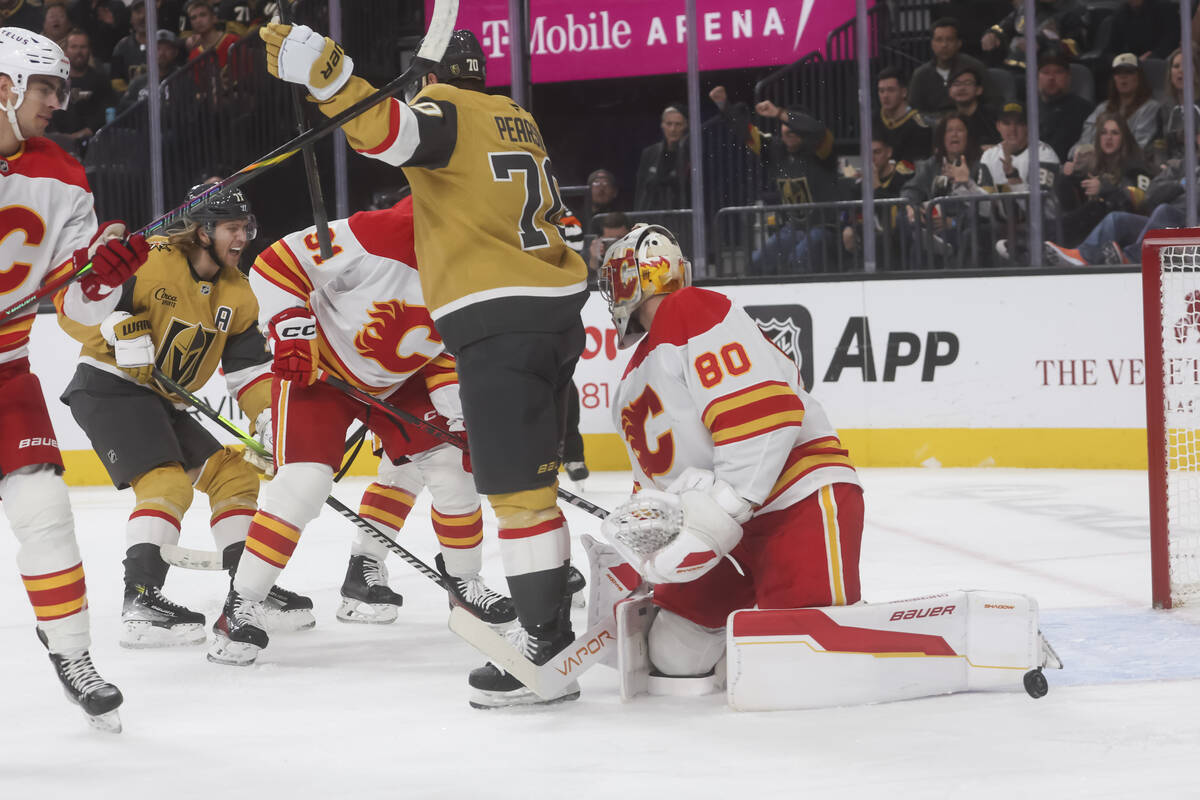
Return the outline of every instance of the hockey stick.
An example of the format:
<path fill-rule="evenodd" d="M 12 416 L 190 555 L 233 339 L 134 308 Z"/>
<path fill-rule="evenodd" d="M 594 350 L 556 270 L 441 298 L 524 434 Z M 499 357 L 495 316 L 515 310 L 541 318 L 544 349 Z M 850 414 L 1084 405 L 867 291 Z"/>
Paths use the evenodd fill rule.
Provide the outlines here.
<path fill-rule="evenodd" d="M 397 421 L 410 424 L 443 441 L 453 445 L 461 450 L 468 451 L 467 443 L 460 437 L 392 405 L 337 378 L 326 373 L 320 379 L 336 389 L 369 406 L 380 410 Z M 604 520 L 610 514 L 606 510 L 561 487 L 557 487 L 557 495 L 568 503 Z"/>
<path fill-rule="evenodd" d="M 313 214 L 320 257 L 326 260 L 333 256 L 328 223 L 314 146 L 308 143 L 302 149 L 303 160 L 310 202 Z M 298 85 L 292 85 L 290 92 L 291 96 L 294 120 L 298 134 L 303 135 L 307 129 L 304 115 L 302 90 Z M 277 6 L 281 23 L 291 24 L 290 4 L 297 0 L 281 0 Z"/>
<path fill-rule="evenodd" d="M 421 47 L 409 68 L 377 91 L 348 107 L 337 115 L 328 118 L 231 175 L 196 197 L 161 216 L 135 232 L 149 236 L 180 220 L 189 212 L 214 200 L 220 193 L 237 188 L 301 151 L 303 147 L 324 138 L 345 123 L 381 102 L 401 92 L 419 73 L 440 61 L 453 30 L 458 10 L 458 0 L 437 0 L 431 21 Z M 0 311 L 1 320 L 55 292 L 83 276 L 91 267 L 91 263 L 47 285 Z"/>
<path fill-rule="evenodd" d="M 331 495 L 324 502 L 352 523 L 362 532 L 378 541 L 410 565 L 444 589 L 445 585 L 440 574 Z M 153 374 L 156 380 L 165 387 L 186 400 L 199 411 L 238 439 L 247 447 L 266 458 L 274 457 L 259 442 L 240 429 L 231 421 L 210 407 L 201 399 L 166 376 L 159 368 L 155 367 Z M 193 563 L 202 563 L 201 558 L 193 558 Z M 177 550 L 172 552 L 176 555 L 180 555 Z M 207 561 L 212 562 L 210 556 Z"/>

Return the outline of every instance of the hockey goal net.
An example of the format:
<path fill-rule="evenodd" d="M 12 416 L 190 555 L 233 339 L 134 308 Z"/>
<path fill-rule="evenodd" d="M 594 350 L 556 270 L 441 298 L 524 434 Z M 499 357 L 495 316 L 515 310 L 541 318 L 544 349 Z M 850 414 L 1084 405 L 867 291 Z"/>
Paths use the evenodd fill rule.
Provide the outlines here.
<path fill-rule="evenodd" d="M 1148 452 L 1153 600 L 1155 607 L 1169 608 L 1183 604 L 1200 605 L 1200 229 L 1152 231 L 1145 239 L 1143 253 L 1143 282 Z"/>

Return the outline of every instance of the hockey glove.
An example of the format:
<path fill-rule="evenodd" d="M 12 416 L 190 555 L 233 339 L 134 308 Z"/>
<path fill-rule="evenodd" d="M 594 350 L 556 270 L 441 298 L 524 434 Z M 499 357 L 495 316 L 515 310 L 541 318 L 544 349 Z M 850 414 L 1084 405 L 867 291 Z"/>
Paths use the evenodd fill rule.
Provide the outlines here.
<path fill-rule="evenodd" d="M 126 225 L 119 220 L 102 223 L 87 247 L 76 250 L 72 257 L 74 269 L 80 270 L 90 261 L 93 267 L 80 281 L 80 288 L 89 301 L 99 301 L 108 295 L 112 289 L 124 283 L 147 260 L 149 248 L 144 237 L 139 233 L 122 242 L 126 232 Z"/>
<path fill-rule="evenodd" d="M 269 405 L 258 415 L 253 424 L 251 433 L 255 441 L 259 443 L 269 455 L 264 456 L 251 447 L 247 446 L 244 452 L 244 459 L 269 478 L 275 474 L 274 454 L 274 435 L 272 409 Z"/>
<path fill-rule="evenodd" d="M 113 349 L 117 366 L 139 383 L 146 383 L 150 380 L 154 367 L 155 350 L 151 336 L 151 322 L 145 314 L 132 315 L 123 311 L 117 311 L 109 315 L 100 325 L 100 332 L 104 339 Z"/>
<path fill-rule="evenodd" d="M 273 23 L 260 27 L 259 32 L 266 45 L 266 62 L 270 74 L 285 81 L 304 85 L 313 98 L 319 101 L 327 100 L 338 92 L 349 79 L 353 71 L 353 60 L 346 55 L 339 44 L 303 25 L 296 26 Z"/>
<path fill-rule="evenodd" d="M 318 347 L 316 338 L 317 322 L 313 313 L 305 307 L 292 307 L 278 313 L 269 320 L 268 328 L 274 354 L 272 372 L 281 379 L 295 382 L 307 386 L 311 385 L 318 379 Z"/>

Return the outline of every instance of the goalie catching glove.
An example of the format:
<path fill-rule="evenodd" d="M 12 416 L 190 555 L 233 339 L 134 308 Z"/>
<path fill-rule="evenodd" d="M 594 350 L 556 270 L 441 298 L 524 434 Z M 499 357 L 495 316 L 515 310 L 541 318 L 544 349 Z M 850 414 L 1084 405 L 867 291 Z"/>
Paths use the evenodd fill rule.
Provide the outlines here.
<path fill-rule="evenodd" d="M 611 514 L 603 523 L 601 532 L 619 553 L 650 583 L 680 583 L 693 581 L 707 573 L 741 541 L 743 523 L 751 517 L 751 506 L 726 482 L 691 474 L 703 472 L 689 470 L 670 487 L 680 489 L 679 493 L 644 489 Z"/>
<path fill-rule="evenodd" d="M 274 23 L 260 27 L 259 32 L 266 46 L 266 62 L 270 74 L 285 81 L 303 85 L 317 101 L 325 101 L 341 90 L 353 73 L 353 60 L 346 55 L 339 44 L 303 25 L 289 25 Z"/>
<path fill-rule="evenodd" d="M 283 380 L 291 381 L 307 386 L 312 385 L 317 380 L 319 372 L 318 365 L 317 322 L 314 314 L 305 307 L 292 307 L 279 312 L 269 320 L 267 327 L 273 350 L 272 373 Z"/>
<path fill-rule="evenodd" d="M 155 350 L 150 334 L 152 329 L 151 322 L 146 314 L 132 315 L 122 310 L 110 314 L 100 325 L 101 335 L 113 350 L 117 367 L 128 374 L 139 383 L 147 383 L 150 379 L 154 368 Z"/>
<path fill-rule="evenodd" d="M 72 254 L 73 269 L 80 270 L 91 262 L 91 270 L 80 279 L 80 288 L 87 299 L 93 301 L 102 300 L 116 287 L 127 281 L 148 258 L 149 247 L 143 235 L 136 234 L 123 241 L 127 226 L 121 221 L 110 221 L 101 224 L 87 247 L 78 249 Z"/>

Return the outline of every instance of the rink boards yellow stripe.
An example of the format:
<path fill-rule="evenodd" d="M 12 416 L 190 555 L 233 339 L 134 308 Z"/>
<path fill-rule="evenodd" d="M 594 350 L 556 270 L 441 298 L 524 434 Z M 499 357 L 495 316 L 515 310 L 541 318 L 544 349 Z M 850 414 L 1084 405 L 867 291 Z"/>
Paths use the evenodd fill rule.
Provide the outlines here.
<path fill-rule="evenodd" d="M 850 452 L 850 459 L 856 467 L 910 467 L 925 466 L 962 467 L 985 466 L 1021 468 L 1124 469 L 1145 469 L 1147 464 L 1145 429 L 1046 428 L 926 429 L 842 429 L 838 431 L 841 442 Z M 587 465 L 593 471 L 629 469 L 625 446 L 617 434 L 583 434 Z M 64 450 L 65 478 L 70 485 L 110 485 L 107 472 L 92 450 Z M 365 452 L 357 457 L 348 474 L 354 475 L 375 475 L 379 459 Z"/>

